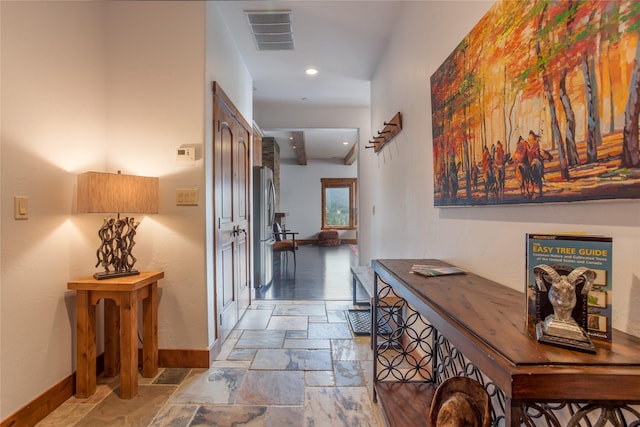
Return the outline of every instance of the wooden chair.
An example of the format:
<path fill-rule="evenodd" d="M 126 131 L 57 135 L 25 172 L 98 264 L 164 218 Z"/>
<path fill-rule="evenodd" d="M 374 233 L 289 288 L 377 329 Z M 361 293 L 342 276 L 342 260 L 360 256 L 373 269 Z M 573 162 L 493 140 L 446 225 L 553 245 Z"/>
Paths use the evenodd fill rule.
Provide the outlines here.
<path fill-rule="evenodd" d="M 283 253 L 287 257 L 286 261 L 288 264 L 288 253 L 291 252 L 293 253 L 294 266 L 294 271 L 296 267 L 296 250 L 299 248 L 295 240 L 295 236 L 300 233 L 287 230 L 283 230 L 278 222 L 274 222 L 273 227 L 273 233 L 275 240 L 273 247 L 273 253 Z M 286 238 L 291 235 L 290 239 Z"/>
<path fill-rule="evenodd" d="M 453 377 L 444 381 L 436 390 L 431 404 L 429 418 L 431 427 L 489 427 L 491 423 L 491 403 L 489 395 L 480 383 L 473 379 L 465 377 Z"/>

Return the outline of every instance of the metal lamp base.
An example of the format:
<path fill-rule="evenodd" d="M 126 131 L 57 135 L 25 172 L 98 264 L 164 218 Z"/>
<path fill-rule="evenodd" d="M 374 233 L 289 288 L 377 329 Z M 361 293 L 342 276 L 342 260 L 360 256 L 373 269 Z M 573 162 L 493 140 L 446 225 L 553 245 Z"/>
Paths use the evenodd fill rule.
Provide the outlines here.
<path fill-rule="evenodd" d="M 136 233 L 136 229 L 139 223 L 136 223 L 133 217 L 121 219 L 118 213 L 117 219 L 107 218 L 98 233 L 101 239 L 101 244 L 96 253 L 98 260 L 96 267 L 101 266 L 105 268 L 103 272 L 95 273 L 93 277 L 98 280 L 136 275 L 141 274 L 136 270 L 132 268 L 137 260 L 133 255 L 132 250 L 135 244 L 134 239 Z"/>
<path fill-rule="evenodd" d="M 132 271 L 118 272 L 105 272 L 95 273 L 93 276 L 95 279 L 100 280 L 112 278 L 131 276 L 140 274 L 140 272 L 136 270 L 130 270 Z"/>

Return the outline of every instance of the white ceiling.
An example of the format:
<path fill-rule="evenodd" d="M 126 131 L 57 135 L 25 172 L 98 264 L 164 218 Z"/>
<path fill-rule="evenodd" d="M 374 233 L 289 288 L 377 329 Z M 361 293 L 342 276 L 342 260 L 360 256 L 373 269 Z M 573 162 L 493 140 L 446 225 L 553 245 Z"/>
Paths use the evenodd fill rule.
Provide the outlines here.
<path fill-rule="evenodd" d="M 370 98 L 370 81 L 386 46 L 402 1 L 339 1 L 335 0 L 313 1 L 306 0 L 278 1 L 215 1 L 254 80 L 254 103 L 262 105 L 274 104 L 336 106 L 368 106 Z M 292 130 L 303 130 L 305 134 L 305 144 L 308 159 L 342 159 L 357 140 L 357 129 L 329 129 L 322 133 L 319 129 L 300 129 L 292 124 L 292 128 L 274 130 L 262 129 L 266 136 L 274 136 L 279 143 L 282 159 L 295 159 L 296 155 L 288 142 L 288 133 Z M 295 49 L 287 51 L 258 51 L 252 36 L 246 14 L 247 10 L 291 10 L 291 16 Z M 320 72 L 314 76 L 305 75 L 304 70 L 310 66 L 317 68 Z M 341 143 L 345 140 L 351 142 L 347 147 Z"/>
<path fill-rule="evenodd" d="M 358 129 L 320 128 L 306 128 L 304 129 L 293 129 L 297 131 L 303 130 L 304 136 L 306 158 L 310 161 L 317 160 L 328 160 L 334 163 L 338 163 L 342 164 L 345 157 L 349 151 L 358 140 Z M 294 150 L 291 146 L 291 142 L 292 129 L 274 129 L 270 129 L 265 135 L 275 138 L 279 145 L 281 156 L 281 160 L 287 163 L 296 163 L 288 160 L 296 159 L 296 154 Z"/>

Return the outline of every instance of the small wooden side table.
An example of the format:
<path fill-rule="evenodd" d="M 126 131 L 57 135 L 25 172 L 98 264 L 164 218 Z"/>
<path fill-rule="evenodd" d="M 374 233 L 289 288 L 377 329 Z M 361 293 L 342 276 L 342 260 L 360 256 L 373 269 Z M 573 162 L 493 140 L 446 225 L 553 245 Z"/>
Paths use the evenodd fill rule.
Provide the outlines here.
<path fill-rule="evenodd" d="M 158 373 L 157 312 L 158 308 L 157 281 L 165 276 L 163 272 L 142 272 L 138 275 L 99 280 L 89 277 L 68 282 L 68 289 L 76 291 L 77 343 L 76 396 L 83 399 L 90 396 L 96 391 L 96 306 L 100 299 L 104 299 L 105 352 L 104 357 L 104 375 L 115 376 L 120 371 L 120 398 L 130 399 L 136 396 L 138 387 L 138 302 L 143 301 L 143 323 L 142 377 L 153 377 Z"/>

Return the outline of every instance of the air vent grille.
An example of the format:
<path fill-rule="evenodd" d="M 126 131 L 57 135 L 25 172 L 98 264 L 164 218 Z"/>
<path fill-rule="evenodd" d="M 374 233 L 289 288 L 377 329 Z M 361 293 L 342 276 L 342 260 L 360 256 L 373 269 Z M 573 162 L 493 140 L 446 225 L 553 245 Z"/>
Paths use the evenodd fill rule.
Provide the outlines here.
<path fill-rule="evenodd" d="M 288 11 L 245 11 L 249 22 L 257 49 L 261 51 L 288 50 L 294 50 L 294 45 L 291 21 L 291 13 Z"/>

